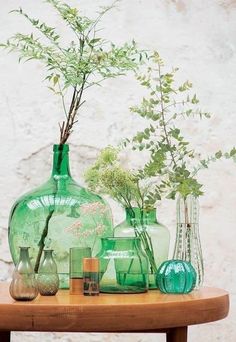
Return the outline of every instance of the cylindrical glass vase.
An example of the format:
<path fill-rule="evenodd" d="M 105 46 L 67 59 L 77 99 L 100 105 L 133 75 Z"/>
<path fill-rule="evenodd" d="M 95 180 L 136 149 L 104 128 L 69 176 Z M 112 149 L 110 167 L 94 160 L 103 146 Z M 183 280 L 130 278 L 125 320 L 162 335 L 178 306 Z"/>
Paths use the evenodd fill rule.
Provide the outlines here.
<path fill-rule="evenodd" d="M 87 246 L 93 248 L 93 255 L 97 254 L 100 249 L 100 237 L 113 236 L 112 217 L 111 212 L 109 207 L 103 199 L 99 196 L 90 192 L 75 182 L 70 173 L 69 162 L 69 145 L 54 145 L 53 152 L 53 164 L 51 177 L 46 183 L 18 199 L 12 208 L 9 221 L 9 242 L 11 254 L 15 264 L 19 257 L 19 246 L 31 246 L 31 259 L 35 272 L 38 273 L 38 269 L 42 258 L 43 249 L 54 249 L 54 256 L 58 269 L 58 273 L 60 280 L 60 288 L 69 288 L 69 249 L 72 247 L 82 247 Z"/>
<path fill-rule="evenodd" d="M 89 247 L 72 247 L 74 248 L 70 248 L 70 266 L 69 270 L 70 276 L 70 294 L 82 294 L 83 292 L 83 259 L 86 258 L 90 258 L 91 256 L 91 248 Z"/>
<path fill-rule="evenodd" d="M 111 293 L 137 293 L 146 292 L 148 289 L 148 260 L 141 247 L 141 242 L 139 238 L 128 237 L 124 238 L 102 238 L 102 249 L 97 256 L 100 262 L 100 292 Z"/>
<path fill-rule="evenodd" d="M 194 288 L 199 288 L 203 284 L 204 270 L 202 252 L 199 231 L 199 205 L 198 198 L 192 195 L 189 195 L 186 197 L 179 196 L 176 209 L 177 215 L 177 222 L 176 239 L 175 243 L 173 259 L 179 259 L 187 261 L 191 263 L 194 268 L 196 272 L 196 287 Z"/>
<path fill-rule="evenodd" d="M 146 210 L 142 210 L 138 208 L 134 207 L 135 208 L 126 208 L 126 220 L 120 224 L 115 227 L 114 234 L 115 237 L 136 237 L 140 238 L 142 248 L 146 255 L 148 259 L 149 263 L 149 289 L 157 289 L 156 280 L 156 273 L 158 268 L 162 262 L 168 259 L 169 246 L 170 240 L 170 235 L 168 229 L 163 225 L 158 222 L 156 218 L 156 209 Z"/>

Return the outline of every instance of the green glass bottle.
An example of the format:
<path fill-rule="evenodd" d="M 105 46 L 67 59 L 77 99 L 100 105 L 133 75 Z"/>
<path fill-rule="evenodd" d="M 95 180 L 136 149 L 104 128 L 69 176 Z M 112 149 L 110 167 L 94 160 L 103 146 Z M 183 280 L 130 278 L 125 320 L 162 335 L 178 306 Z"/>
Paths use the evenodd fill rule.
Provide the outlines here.
<path fill-rule="evenodd" d="M 54 256 L 58 269 L 58 273 L 60 281 L 60 288 L 69 288 L 69 249 L 72 247 L 86 246 L 91 247 L 94 255 L 100 250 L 100 241 L 99 237 L 113 236 L 112 219 L 111 212 L 109 207 L 101 197 L 90 192 L 76 183 L 71 176 L 69 166 L 69 145 L 54 145 L 53 167 L 50 179 L 44 184 L 38 188 L 24 195 L 16 201 L 11 210 L 9 221 L 9 242 L 11 254 L 15 264 L 19 257 L 19 246 L 30 246 L 32 263 L 37 274 L 42 256 L 43 249 L 54 249 Z"/>
<path fill-rule="evenodd" d="M 146 292 L 148 289 L 148 260 L 141 247 L 141 243 L 139 238 L 130 238 L 132 237 L 124 238 L 102 238 L 102 248 L 98 255 L 100 268 L 100 292 L 111 293 L 137 293 Z"/>
<path fill-rule="evenodd" d="M 142 210 L 138 208 L 134 207 L 132 208 L 126 208 L 126 220 L 117 226 L 115 227 L 114 234 L 117 237 L 130 237 L 135 236 L 140 238 L 141 242 L 142 248 L 146 254 L 149 262 L 149 289 L 156 289 L 156 273 L 158 268 L 162 262 L 168 258 L 169 247 L 170 239 L 170 235 L 168 229 L 163 225 L 158 222 L 156 218 L 156 209 L 146 210 Z"/>
<path fill-rule="evenodd" d="M 51 296 L 56 294 L 59 288 L 59 279 L 57 271 L 57 266 L 52 254 L 54 250 L 44 250 L 44 257 L 39 267 L 37 281 L 39 293 L 44 296 Z"/>

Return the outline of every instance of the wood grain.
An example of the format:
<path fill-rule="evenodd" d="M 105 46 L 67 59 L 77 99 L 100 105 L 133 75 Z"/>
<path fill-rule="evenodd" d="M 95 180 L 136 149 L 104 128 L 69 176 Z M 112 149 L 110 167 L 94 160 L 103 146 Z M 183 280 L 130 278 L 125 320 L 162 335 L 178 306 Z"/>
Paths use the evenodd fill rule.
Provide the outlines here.
<path fill-rule="evenodd" d="M 121 332 L 156 331 L 160 329 L 166 329 L 210 322 L 222 319 L 227 316 L 229 308 L 229 297 L 226 291 L 219 289 L 206 287 L 186 295 L 167 295 L 155 290 L 142 294 L 117 295 L 101 294 L 96 297 L 86 297 L 82 295 L 69 295 L 69 290 L 60 290 L 56 296 L 48 297 L 38 296 L 33 302 L 16 302 L 10 296 L 8 290 L 8 284 L 0 282 L 0 330 L 19 331 L 91 332 Z"/>
<path fill-rule="evenodd" d="M 167 338 L 166 342 L 187 342 L 187 327 L 177 327 L 179 328 L 174 328 L 167 332 Z"/>

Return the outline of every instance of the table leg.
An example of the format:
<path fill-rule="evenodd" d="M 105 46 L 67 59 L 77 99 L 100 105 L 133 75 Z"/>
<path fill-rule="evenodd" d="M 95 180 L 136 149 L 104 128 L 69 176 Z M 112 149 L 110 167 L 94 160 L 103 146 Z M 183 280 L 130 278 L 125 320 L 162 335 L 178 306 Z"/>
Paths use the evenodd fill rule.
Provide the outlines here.
<path fill-rule="evenodd" d="M 166 342 L 187 342 L 187 326 L 183 327 L 179 327 L 170 329 L 167 333 L 167 335 Z"/>
<path fill-rule="evenodd" d="M 12 332 L 8 331 L 0 331 L 0 341 L 3 342 L 10 342 L 10 333 Z"/>

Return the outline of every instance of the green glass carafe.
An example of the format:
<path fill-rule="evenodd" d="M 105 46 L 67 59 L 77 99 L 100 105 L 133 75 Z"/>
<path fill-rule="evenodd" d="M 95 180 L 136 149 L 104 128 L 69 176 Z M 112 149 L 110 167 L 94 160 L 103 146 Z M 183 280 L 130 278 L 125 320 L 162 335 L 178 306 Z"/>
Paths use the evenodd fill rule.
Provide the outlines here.
<path fill-rule="evenodd" d="M 100 284 L 100 292 L 111 293 L 137 293 L 146 292 L 148 289 L 148 260 L 141 247 L 141 243 L 139 238 L 134 238 L 130 237 L 124 238 L 119 237 L 117 238 L 102 238 L 102 248 L 97 257 L 99 260 Z"/>
<path fill-rule="evenodd" d="M 117 237 L 136 237 L 140 238 L 142 248 L 146 254 L 149 262 L 149 289 L 157 289 L 156 280 L 156 273 L 158 268 L 162 262 L 168 258 L 169 247 L 170 239 L 170 235 L 168 229 L 163 225 L 157 221 L 156 216 L 156 209 L 146 210 L 142 210 L 139 208 L 134 207 L 132 208 L 126 208 L 126 220 L 117 226 L 115 227 L 114 234 Z"/>
<path fill-rule="evenodd" d="M 37 273 L 42 257 L 43 249 L 50 249 L 54 250 L 54 256 L 58 269 L 58 273 L 60 281 L 60 288 L 69 288 L 69 249 L 72 247 L 91 247 L 94 255 L 100 250 L 100 237 L 112 236 L 113 232 L 112 223 L 112 215 L 109 207 L 103 199 L 99 196 L 90 192 L 75 182 L 71 176 L 69 166 L 69 145 L 54 145 L 53 167 L 50 179 L 44 184 L 38 188 L 24 195 L 16 201 L 11 210 L 9 222 L 9 244 L 12 257 L 15 265 L 19 257 L 19 246 L 31 246 L 31 260 L 36 274 Z"/>

